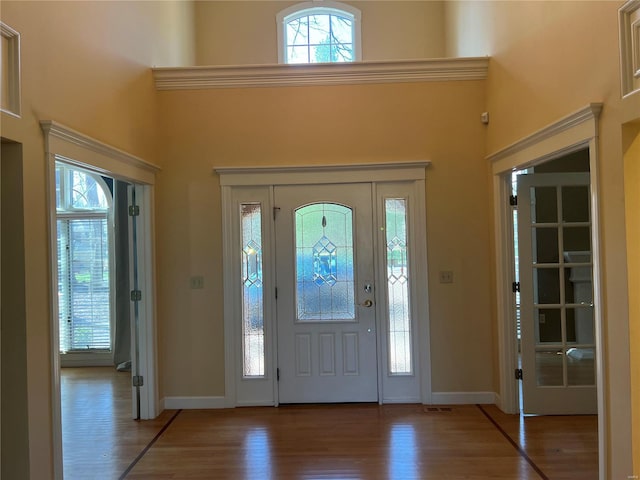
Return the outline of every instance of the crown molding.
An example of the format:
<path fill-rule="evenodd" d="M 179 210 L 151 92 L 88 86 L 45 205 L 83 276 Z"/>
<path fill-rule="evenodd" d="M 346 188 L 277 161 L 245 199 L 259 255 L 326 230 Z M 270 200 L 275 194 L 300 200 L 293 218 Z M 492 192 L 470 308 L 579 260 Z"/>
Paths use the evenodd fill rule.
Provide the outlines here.
<path fill-rule="evenodd" d="M 590 103 L 589 105 L 534 133 L 486 157 L 487 160 L 493 163 L 505 158 L 516 154 L 531 146 L 553 137 L 561 133 L 585 122 L 593 120 L 596 121 L 601 113 L 603 105 L 602 103 Z M 594 136 L 598 135 L 597 128 L 594 128 Z"/>
<path fill-rule="evenodd" d="M 83 134 L 77 131 L 51 120 L 42 120 L 40 123 L 42 129 L 46 136 L 56 138 L 72 144 L 92 151 L 104 156 L 143 170 L 155 173 L 161 171 L 160 167 L 124 151 L 108 145 Z"/>
<path fill-rule="evenodd" d="M 235 167 L 214 167 L 213 171 L 219 176 L 221 185 L 276 185 L 289 184 L 348 183 L 389 181 L 424 180 L 426 174 L 426 170 L 432 163 L 427 160 L 377 163 L 333 164 L 316 165 L 263 167 L 259 166 Z"/>
<path fill-rule="evenodd" d="M 482 80 L 487 78 L 489 57 L 473 57 L 469 58 L 423 59 L 414 60 L 300 65 L 285 64 L 233 66 L 161 67 L 152 69 L 157 90 L 164 90 L 265 87 L 336 85 L 379 83 L 439 81 Z"/>

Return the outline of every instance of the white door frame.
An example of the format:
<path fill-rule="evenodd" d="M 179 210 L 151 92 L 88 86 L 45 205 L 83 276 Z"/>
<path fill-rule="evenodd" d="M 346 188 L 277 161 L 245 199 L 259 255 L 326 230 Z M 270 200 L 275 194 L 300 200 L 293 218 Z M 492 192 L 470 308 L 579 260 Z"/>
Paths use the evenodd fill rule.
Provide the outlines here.
<path fill-rule="evenodd" d="M 505 413 L 518 413 L 518 387 L 514 372 L 517 367 L 517 353 L 515 316 L 511 285 L 514 280 L 513 222 L 509 205 L 509 198 L 511 194 L 511 174 L 513 170 L 527 168 L 584 149 L 589 149 L 592 223 L 594 319 L 595 329 L 598 415 L 599 457 L 600 478 L 605 478 L 606 466 L 606 451 L 605 398 L 604 391 L 605 379 L 603 347 L 601 264 L 599 192 L 598 185 L 598 118 L 602 108 L 602 103 L 591 103 L 585 107 L 487 157 L 491 165 L 493 177 L 495 230 L 496 285 L 500 379 L 500 393 L 497 404 Z"/>
<path fill-rule="evenodd" d="M 426 237 L 425 170 L 431 163 L 427 161 L 339 165 L 271 167 L 215 167 L 214 171 L 220 178 L 223 218 L 223 252 L 225 355 L 225 407 L 230 408 L 246 404 L 238 394 L 239 390 L 244 388 L 238 365 L 239 325 L 238 320 L 241 316 L 241 306 L 234 280 L 239 274 L 235 252 L 237 236 L 233 227 L 237 213 L 238 201 L 234 193 L 241 187 L 257 187 L 250 190 L 261 199 L 263 206 L 269 215 L 273 206 L 273 186 L 280 185 L 328 184 L 349 183 L 367 183 L 414 182 L 415 187 L 413 199 L 415 210 L 410 214 L 416 240 L 425 243 L 424 248 L 415 248 L 412 262 L 422 267 L 414 269 L 413 283 L 415 292 L 415 309 L 412 313 L 416 321 L 415 368 L 419 381 L 419 392 L 411 401 L 431 403 L 430 336 L 429 332 L 428 299 L 424 292 L 428 291 L 426 260 Z M 266 368 L 261 405 L 278 405 L 276 375 Z M 380 376 L 386 370 L 382 364 L 385 350 L 379 347 L 378 365 L 380 403 L 403 400 L 385 397 Z M 266 365 L 274 365 L 277 335 L 272 335 L 265 348 Z M 268 300 L 264 304 L 265 329 L 273 328 L 267 324 L 267 315 L 271 316 L 270 323 L 274 320 L 275 303 Z M 267 272 L 263 280 L 266 292 L 273 279 Z M 274 231 L 265 224 L 263 236 L 272 236 Z M 266 248 L 271 254 L 274 247 L 271 241 Z M 377 321 L 384 317 L 377 311 Z"/>
<path fill-rule="evenodd" d="M 157 388 L 155 308 L 154 217 L 154 192 L 155 174 L 160 170 L 157 166 L 94 139 L 53 121 L 40 121 L 45 137 L 45 150 L 47 165 L 47 194 L 49 210 L 49 226 L 51 278 L 51 310 L 52 415 L 54 476 L 56 480 L 63 480 L 63 468 L 59 342 L 59 333 L 56 250 L 56 206 L 55 163 L 59 161 L 93 172 L 136 184 L 141 191 L 138 237 L 139 278 L 143 296 L 140 306 L 140 373 L 145 376 L 145 384 L 141 393 L 140 415 L 142 419 L 155 418 L 158 414 L 159 401 Z"/>

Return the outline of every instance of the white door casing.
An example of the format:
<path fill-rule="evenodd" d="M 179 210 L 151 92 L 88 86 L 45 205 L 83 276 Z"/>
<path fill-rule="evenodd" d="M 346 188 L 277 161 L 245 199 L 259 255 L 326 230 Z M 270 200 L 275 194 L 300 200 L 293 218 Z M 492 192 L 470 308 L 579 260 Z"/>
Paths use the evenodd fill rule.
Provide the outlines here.
<path fill-rule="evenodd" d="M 371 184 L 352 184 L 276 187 L 274 194 L 276 210 L 276 277 L 278 292 L 277 305 L 279 392 L 279 403 L 378 402 L 376 343 Z M 305 216 L 300 213 L 318 202 L 324 207 Z"/>
<path fill-rule="evenodd" d="M 56 252 L 56 207 L 55 162 L 61 161 L 86 170 L 137 184 L 138 202 L 140 206 L 138 248 L 139 285 L 144 293 L 140 308 L 140 338 L 141 352 L 139 369 L 145 377 L 145 383 L 142 390 L 140 415 L 142 419 L 154 418 L 158 415 L 159 402 L 156 378 L 155 289 L 154 248 L 153 232 L 154 204 L 153 191 L 156 173 L 161 169 L 153 164 L 96 140 L 56 122 L 46 120 L 40 122 L 45 138 L 45 149 L 47 161 L 47 192 L 49 211 L 50 252 Z M 54 479 L 62 480 L 63 472 L 61 411 L 58 310 L 57 293 L 57 266 L 56 255 L 51 253 L 51 314 L 52 396 L 52 407 Z"/>
<path fill-rule="evenodd" d="M 274 218 L 282 214 L 275 209 L 274 194 L 283 186 L 306 186 L 302 189 L 310 193 L 312 185 L 334 188 L 341 184 L 360 184 L 371 192 L 370 203 L 375 234 L 371 239 L 374 255 L 372 314 L 375 318 L 375 339 L 377 358 L 373 360 L 378 379 L 370 383 L 378 386 L 375 398 L 382 403 L 431 403 L 431 377 L 429 345 L 426 249 L 425 169 L 430 162 L 419 161 L 402 163 L 291 167 L 222 167 L 213 169 L 220 177 L 223 217 L 223 256 L 225 339 L 225 406 L 232 407 L 243 405 L 279 405 L 277 372 L 278 335 L 276 321 L 276 242 Z M 406 208 L 409 263 L 405 267 L 410 272 L 408 317 L 412 326 L 411 345 L 413 356 L 405 365 L 410 364 L 410 369 L 391 373 L 389 357 L 388 303 L 385 238 L 384 231 L 384 207 L 386 199 L 401 199 Z M 238 260 L 242 258 L 241 233 L 240 228 L 243 205 L 259 206 L 261 213 L 263 305 L 264 319 L 264 372 L 259 375 L 245 375 L 243 332 L 243 272 Z M 282 297 L 282 287 L 278 285 L 278 303 Z M 329 337 L 324 336 L 325 346 Z"/>
<path fill-rule="evenodd" d="M 594 330 L 590 198 L 588 173 L 546 173 L 518 175 L 518 231 L 520 266 L 523 392 L 524 413 L 537 414 L 595 414 L 597 410 L 595 363 L 596 348 Z"/>

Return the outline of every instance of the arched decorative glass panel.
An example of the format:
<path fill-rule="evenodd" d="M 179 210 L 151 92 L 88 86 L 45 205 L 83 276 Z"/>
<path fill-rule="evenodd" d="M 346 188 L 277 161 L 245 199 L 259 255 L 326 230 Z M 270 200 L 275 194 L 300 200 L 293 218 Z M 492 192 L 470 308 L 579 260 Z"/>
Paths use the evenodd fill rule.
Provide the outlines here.
<path fill-rule="evenodd" d="M 353 213 L 350 208 L 332 203 L 316 203 L 297 209 L 295 213 L 295 250 L 297 321 L 314 321 L 355 320 L 354 281 Z"/>
<path fill-rule="evenodd" d="M 351 62 L 360 60 L 360 30 L 359 25 L 360 11 L 347 5 L 326 1 L 321 7 L 311 1 L 291 7 L 281 12 L 278 16 L 279 39 L 280 45 L 280 62 L 291 64 L 328 63 Z"/>
<path fill-rule="evenodd" d="M 77 210 L 108 211 L 110 204 L 109 198 L 110 194 L 105 183 L 101 178 L 94 174 L 71 168 L 61 164 L 56 164 L 56 204 L 57 210 L 72 211 Z"/>

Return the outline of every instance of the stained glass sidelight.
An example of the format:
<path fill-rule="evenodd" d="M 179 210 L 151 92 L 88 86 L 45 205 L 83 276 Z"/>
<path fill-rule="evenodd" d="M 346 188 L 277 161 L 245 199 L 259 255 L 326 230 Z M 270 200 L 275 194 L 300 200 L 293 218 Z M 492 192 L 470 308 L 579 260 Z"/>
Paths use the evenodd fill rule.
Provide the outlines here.
<path fill-rule="evenodd" d="M 243 373 L 245 377 L 259 377 L 264 376 L 264 343 L 265 338 L 264 331 L 263 287 L 262 266 L 262 235 L 261 204 L 247 203 L 240 205 L 241 233 L 242 274 L 243 356 Z"/>
<path fill-rule="evenodd" d="M 409 297 L 409 290 L 407 229 L 406 200 L 393 198 L 385 199 L 386 249 L 388 305 L 389 359 L 389 370 L 391 374 L 412 374 L 411 323 Z"/>
<path fill-rule="evenodd" d="M 295 252 L 297 321 L 342 321 L 355 319 L 354 284 L 353 214 L 351 209 L 341 205 L 329 203 L 320 203 L 304 206 L 295 211 Z"/>

